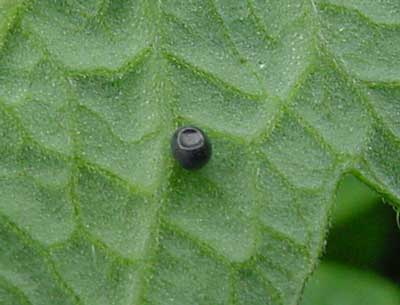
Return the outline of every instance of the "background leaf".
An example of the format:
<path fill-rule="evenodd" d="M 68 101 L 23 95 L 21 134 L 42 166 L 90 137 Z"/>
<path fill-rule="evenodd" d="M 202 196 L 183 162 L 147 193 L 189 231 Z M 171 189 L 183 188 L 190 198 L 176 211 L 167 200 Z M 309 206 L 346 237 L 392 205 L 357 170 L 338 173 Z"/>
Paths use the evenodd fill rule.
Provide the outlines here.
<path fill-rule="evenodd" d="M 400 289 L 389 282 L 371 273 L 359 271 L 339 264 L 329 263 L 322 263 L 307 285 L 301 305 L 319 305 L 323 304 L 330 305 L 355 305 L 359 304 L 372 305 L 378 304 L 385 305 L 395 305 L 399 304 L 400 296 Z"/>
<path fill-rule="evenodd" d="M 337 192 L 336 203 L 332 215 L 332 228 L 330 229 L 328 242 L 324 258 L 337 261 L 348 264 L 358 268 L 377 270 L 382 269 L 382 264 L 387 258 L 387 249 L 389 245 L 398 243 L 398 240 L 393 240 L 393 235 L 398 233 L 395 223 L 395 216 L 392 208 L 386 205 L 382 204 L 382 200 L 379 195 L 352 175 L 345 177 L 340 183 Z"/>
<path fill-rule="evenodd" d="M 380 204 L 381 198 L 378 193 L 374 191 L 355 177 L 350 175 L 343 177 L 338 186 L 336 201 L 333 211 L 332 220 L 336 226 L 348 222 L 352 222 L 354 217 L 358 217 L 360 215 L 376 208 Z"/>
<path fill-rule="evenodd" d="M 235 1 L 43 0 L 14 2 L 2 0 L 0 4 L 0 245 L 0 297 L 6 300 L 20 300 L 20 304 L 163 304 L 237 304 L 297 304 L 305 281 L 314 268 L 322 247 L 337 183 L 344 174 L 351 172 L 368 183 L 396 205 L 400 206 L 400 110 L 400 8 L 397 0 L 383 2 L 268 0 Z M 198 125 L 208 133 L 213 143 L 214 155 L 210 163 L 199 172 L 186 172 L 174 163 L 169 153 L 169 140 L 176 127 L 187 123 Z"/>

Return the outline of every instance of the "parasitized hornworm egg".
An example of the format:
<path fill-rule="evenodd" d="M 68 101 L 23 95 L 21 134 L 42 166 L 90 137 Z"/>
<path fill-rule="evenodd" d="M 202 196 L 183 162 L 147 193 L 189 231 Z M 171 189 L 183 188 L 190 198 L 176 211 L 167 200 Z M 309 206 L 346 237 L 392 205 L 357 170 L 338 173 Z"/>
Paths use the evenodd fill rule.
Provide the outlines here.
<path fill-rule="evenodd" d="M 171 141 L 171 147 L 172 153 L 174 157 L 179 163 L 182 167 L 189 170 L 193 170 L 198 169 L 202 167 L 208 162 L 211 157 L 212 151 L 212 147 L 210 142 L 208 138 L 204 132 L 200 129 L 196 127 L 190 126 L 185 126 L 177 129 L 174 134 Z"/>

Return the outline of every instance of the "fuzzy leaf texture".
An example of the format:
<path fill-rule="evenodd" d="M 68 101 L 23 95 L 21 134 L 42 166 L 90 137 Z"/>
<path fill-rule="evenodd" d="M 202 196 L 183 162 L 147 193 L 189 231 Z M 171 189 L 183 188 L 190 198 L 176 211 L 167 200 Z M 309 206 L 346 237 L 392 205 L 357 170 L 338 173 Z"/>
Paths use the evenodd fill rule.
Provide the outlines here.
<path fill-rule="evenodd" d="M 305 281 L 313 270 L 321 253 L 337 183 L 346 172 L 355 174 L 400 207 L 400 2 L 396 0 L 159 0 L 0 0 L 0 303 L 28 305 L 290 305 L 298 304 Z M 213 144 L 214 154 L 209 164 L 199 172 L 186 172 L 173 161 L 169 148 L 170 136 L 182 124 L 193 124 L 205 129 Z"/>

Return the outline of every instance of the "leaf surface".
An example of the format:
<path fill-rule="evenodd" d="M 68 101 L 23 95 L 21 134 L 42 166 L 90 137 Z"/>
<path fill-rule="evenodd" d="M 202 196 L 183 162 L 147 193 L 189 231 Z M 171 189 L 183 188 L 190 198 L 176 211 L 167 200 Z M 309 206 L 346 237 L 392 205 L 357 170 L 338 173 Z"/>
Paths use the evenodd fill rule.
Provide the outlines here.
<path fill-rule="evenodd" d="M 322 247 L 337 183 L 344 174 L 351 171 L 399 206 L 400 192 L 400 8 L 397 0 L 373 2 L 332 0 L 328 1 L 222 0 L 199 1 L 79 0 L 46 0 L 26 1 L 0 0 L 0 300 L 17 300 L 21 304 L 136 305 L 297 304 L 305 281 L 314 268 Z M 194 124 L 204 129 L 212 140 L 214 153 L 209 165 L 197 172 L 185 172 L 171 159 L 168 142 L 176 127 L 184 124 Z"/>

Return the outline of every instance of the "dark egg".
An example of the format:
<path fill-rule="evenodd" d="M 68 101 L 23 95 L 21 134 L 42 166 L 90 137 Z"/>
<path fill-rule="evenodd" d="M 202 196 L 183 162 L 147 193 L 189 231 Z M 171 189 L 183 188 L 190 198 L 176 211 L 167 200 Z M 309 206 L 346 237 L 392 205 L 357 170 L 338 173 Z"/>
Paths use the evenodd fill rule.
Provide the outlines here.
<path fill-rule="evenodd" d="M 185 126 L 177 129 L 174 134 L 171 141 L 171 148 L 173 156 L 182 167 L 188 170 L 195 170 L 200 168 L 207 164 L 211 157 L 212 151 L 211 143 L 205 133 L 200 129 L 196 127 L 192 126 Z"/>

